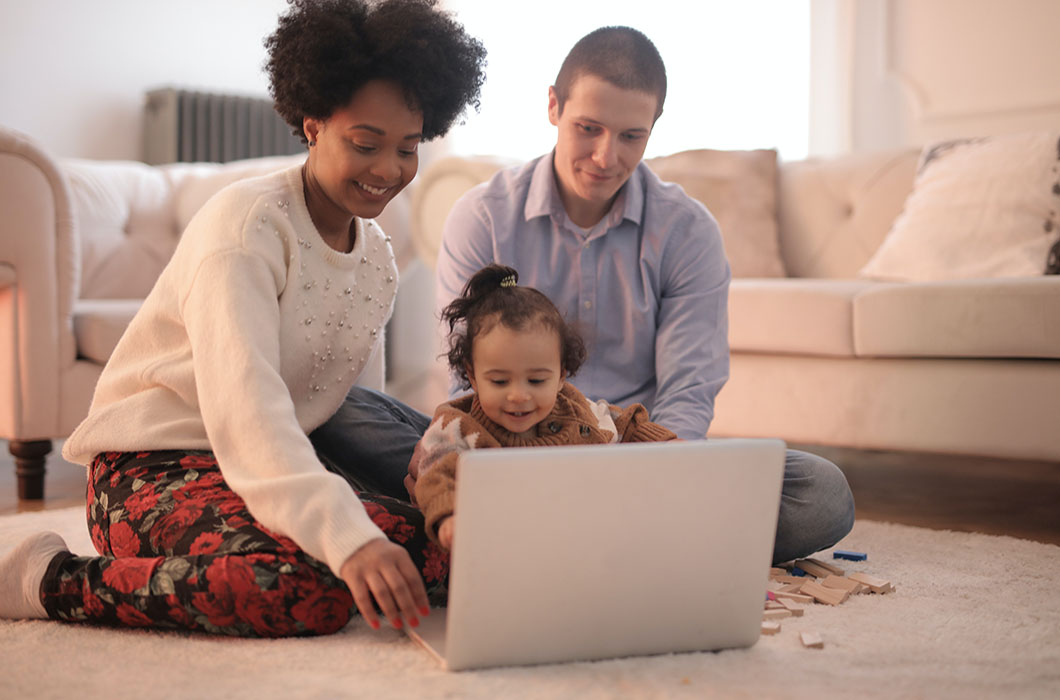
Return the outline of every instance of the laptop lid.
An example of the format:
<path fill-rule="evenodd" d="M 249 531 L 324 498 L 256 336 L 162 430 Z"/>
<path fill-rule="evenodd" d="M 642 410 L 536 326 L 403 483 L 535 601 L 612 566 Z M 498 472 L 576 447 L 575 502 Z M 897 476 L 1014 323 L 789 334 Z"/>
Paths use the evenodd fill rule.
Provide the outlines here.
<path fill-rule="evenodd" d="M 455 527 L 447 611 L 434 611 L 409 633 L 438 656 L 449 670 L 568 661 L 748 646 L 758 640 L 764 593 L 774 540 L 786 447 L 782 441 L 743 439 L 594 446 L 482 449 L 462 454 L 458 470 Z"/>

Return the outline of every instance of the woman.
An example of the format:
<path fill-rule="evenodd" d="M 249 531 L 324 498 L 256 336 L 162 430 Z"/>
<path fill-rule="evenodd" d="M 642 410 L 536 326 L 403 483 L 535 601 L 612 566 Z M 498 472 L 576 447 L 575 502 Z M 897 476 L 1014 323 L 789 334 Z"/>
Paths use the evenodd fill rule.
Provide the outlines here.
<path fill-rule="evenodd" d="M 55 533 L 36 534 L 0 561 L 0 617 L 39 617 L 117 625 L 166 627 L 254 637 L 328 633 L 342 629 L 355 606 L 373 628 L 380 628 L 376 605 L 393 626 L 418 625 L 418 615 L 427 614 L 427 584 L 441 582 L 447 565 L 440 551 L 428 543 L 412 506 L 354 492 L 342 478 L 325 471 L 306 435 L 333 414 L 358 376 L 381 378 L 383 330 L 396 292 L 396 268 L 387 237 L 371 220 L 416 174 L 418 143 L 443 135 L 468 104 L 477 106 L 485 51 L 430 0 L 320 0 L 295 0 L 266 42 L 271 91 L 278 111 L 309 146 L 302 166 L 234 184 L 213 197 L 191 221 L 166 269 L 116 348 L 98 384 L 89 415 L 63 446 L 66 459 L 89 465 L 88 519 L 99 557 L 75 557 Z"/>

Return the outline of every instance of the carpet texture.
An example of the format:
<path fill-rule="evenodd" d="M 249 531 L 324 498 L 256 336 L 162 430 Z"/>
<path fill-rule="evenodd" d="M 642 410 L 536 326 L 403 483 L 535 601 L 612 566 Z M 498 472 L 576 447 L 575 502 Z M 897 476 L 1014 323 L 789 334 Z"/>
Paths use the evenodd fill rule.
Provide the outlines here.
<path fill-rule="evenodd" d="M 357 618 L 336 636 L 309 639 L 245 640 L 166 632 L 117 630 L 40 621 L 0 622 L 0 698 L 343 698 L 769 698 L 1060 698 L 1060 547 L 1003 537 L 930 530 L 861 520 L 839 548 L 869 552 L 867 562 L 839 562 L 849 571 L 861 571 L 890 580 L 898 590 L 888 595 L 858 595 L 839 606 L 811 605 L 802 617 L 782 619 L 782 631 L 747 649 L 457 673 L 439 671 L 432 659 L 398 631 L 373 632 Z M 42 528 L 58 531 L 77 553 L 92 553 L 81 507 L 0 517 L 0 552 L 6 552 L 25 536 Z M 802 630 L 817 630 L 826 642 L 822 650 L 803 648 L 798 637 Z M 829 551 L 817 555 L 832 562 Z"/>

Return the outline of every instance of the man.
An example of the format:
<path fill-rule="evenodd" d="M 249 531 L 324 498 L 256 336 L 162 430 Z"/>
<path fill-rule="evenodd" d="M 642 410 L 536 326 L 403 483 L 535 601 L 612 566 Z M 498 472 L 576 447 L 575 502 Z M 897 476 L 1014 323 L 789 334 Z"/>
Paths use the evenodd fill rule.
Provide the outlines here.
<path fill-rule="evenodd" d="M 459 199 L 446 222 L 437 268 L 437 302 L 442 307 L 459 294 L 468 277 L 493 261 L 519 269 L 521 283 L 542 290 L 585 333 L 589 358 L 572 381 L 586 396 L 620 405 L 642 403 L 656 421 L 686 439 L 704 439 L 713 416 L 714 399 L 728 377 L 727 300 L 730 273 L 717 223 L 705 208 L 674 185 L 662 182 L 640 161 L 655 122 L 661 114 L 666 93 L 665 67 L 654 45 L 642 33 L 627 27 L 605 27 L 586 35 L 570 50 L 549 93 L 549 120 L 558 130 L 555 150 L 523 166 L 501 172 Z M 804 452 L 788 450 L 773 561 L 782 562 L 831 546 L 849 532 L 854 518 L 853 498 L 842 472 L 827 460 Z M 340 413 L 381 416 L 369 423 L 394 453 L 385 458 L 397 460 L 413 451 L 400 432 L 426 429 L 427 419 L 378 396 L 359 391 Z M 329 423 L 318 431 L 339 434 L 356 428 L 347 420 L 343 429 Z M 386 423 L 390 412 L 402 423 Z"/>

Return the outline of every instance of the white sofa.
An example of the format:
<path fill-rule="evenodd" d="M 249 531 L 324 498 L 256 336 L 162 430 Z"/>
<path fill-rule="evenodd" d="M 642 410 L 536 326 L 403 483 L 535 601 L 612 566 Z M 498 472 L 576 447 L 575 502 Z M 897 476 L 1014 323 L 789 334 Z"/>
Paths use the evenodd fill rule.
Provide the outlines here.
<path fill-rule="evenodd" d="M 704 186 L 751 207 L 765 206 L 777 229 L 785 277 L 734 279 L 730 296 L 731 378 L 719 396 L 712 436 L 777 436 L 792 442 L 869 448 L 936 451 L 1060 461 L 1060 276 L 897 285 L 856 279 L 856 273 L 883 239 L 911 187 L 917 154 L 904 151 L 782 164 L 761 172 L 776 189 L 722 188 L 694 151 L 651 163 L 691 191 Z M 141 163 L 54 159 L 23 134 L 0 126 L 0 434 L 16 459 L 20 498 L 41 498 L 45 461 L 55 439 L 67 436 L 85 416 L 97 379 L 116 342 L 170 256 L 187 221 L 212 194 L 233 180 L 297 163 L 301 155 L 230 163 L 148 166 Z M 513 160 L 492 158 L 444 158 L 431 166 L 389 206 L 379 222 L 392 236 L 400 267 L 413 256 L 412 232 L 420 258 L 433 265 L 444 218 L 457 196 Z"/>
<path fill-rule="evenodd" d="M 781 437 L 789 442 L 857 448 L 935 452 L 1060 461 L 1060 275 L 907 283 L 881 282 L 857 277 L 892 226 L 914 184 L 918 150 L 896 151 L 791 162 L 754 158 L 752 169 L 765 170 L 746 182 L 776 182 L 755 195 L 774 219 L 780 262 L 776 277 L 734 277 L 730 292 L 731 375 L 718 397 L 711 436 Z M 488 157 L 450 158 L 437 162 L 421 176 L 413 207 L 413 234 L 423 260 L 435 261 L 445 217 L 458 196 L 513 160 Z M 668 180 L 679 183 L 690 193 L 720 191 L 725 206 L 750 186 L 735 186 L 716 168 L 720 152 L 690 151 L 647 162 Z"/>
<path fill-rule="evenodd" d="M 96 382 L 113 348 L 170 257 L 188 220 L 209 197 L 234 180 L 290 166 L 304 160 L 304 155 L 262 158 L 223 164 L 203 163 L 150 166 L 137 162 L 55 159 L 25 134 L 0 126 L 0 438 L 6 439 L 15 458 L 20 498 L 42 498 L 45 463 L 54 439 L 68 436 L 86 415 Z M 393 238 L 399 266 L 413 250 L 394 234 L 406 226 L 409 206 L 401 194 L 379 221 Z"/>

